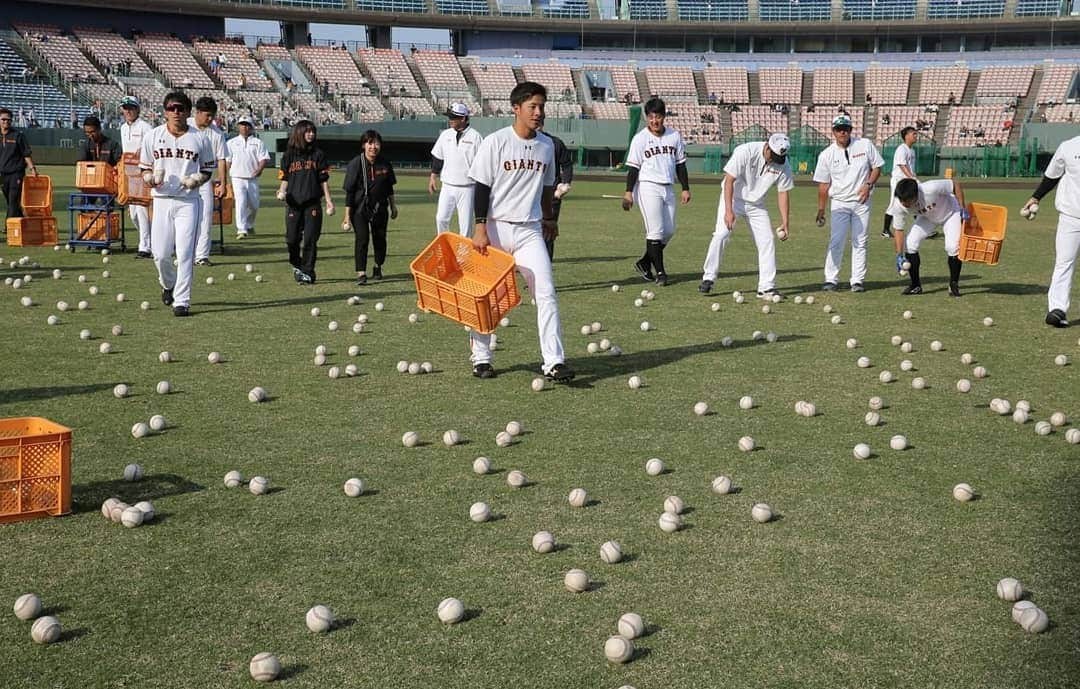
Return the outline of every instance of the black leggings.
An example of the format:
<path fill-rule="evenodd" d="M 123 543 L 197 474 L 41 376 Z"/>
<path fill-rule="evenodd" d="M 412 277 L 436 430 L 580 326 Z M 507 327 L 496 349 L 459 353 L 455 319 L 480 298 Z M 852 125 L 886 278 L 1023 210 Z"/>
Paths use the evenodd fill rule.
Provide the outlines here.
<path fill-rule="evenodd" d="M 561 199 L 553 199 L 552 204 L 552 216 L 556 222 L 559 220 L 561 209 Z M 545 239 L 545 244 L 549 255 L 549 259 L 553 260 L 554 254 L 554 248 L 555 238 L 550 239 Z"/>
<path fill-rule="evenodd" d="M 384 208 L 380 208 L 369 215 L 365 212 L 355 211 L 351 220 L 355 235 L 354 247 L 355 267 L 356 272 L 366 272 L 367 267 L 369 239 L 374 245 L 374 261 L 376 266 L 382 266 L 386 259 L 387 243 L 388 211 Z"/>
<path fill-rule="evenodd" d="M 314 279 L 315 275 L 315 265 L 317 257 L 317 242 L 321 234 L 323 213 L 320 201 L 316 200 L 312 203 L 299 207 L 288 205 L 286 215 L 286 241 L 289 253 L 289 261 L 292 266 L 299 269 Z"/>
<path fill-rule="evenodd" d="M 13 218 L 22 217 L 23 213 L 21 206 L 21 194 L 23 175 L 17 173 L 0 175 L 2 190 L 4 196 L 7 202 L 7 218 Z"/>

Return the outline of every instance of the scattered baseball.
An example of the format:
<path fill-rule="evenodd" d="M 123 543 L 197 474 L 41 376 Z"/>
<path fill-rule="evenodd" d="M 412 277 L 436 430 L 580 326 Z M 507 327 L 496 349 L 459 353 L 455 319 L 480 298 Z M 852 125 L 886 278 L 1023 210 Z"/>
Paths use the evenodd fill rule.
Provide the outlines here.
<path fill-rule="evenodd" d="M 314 317 L 319 317 L 321 314 L 321 309 L 318 307 L 312 307 L 310 311 L 311 316 Z"/>
<path fill-rule="evenodd" d="M 222 357 L 220 353 L 215 351 L 211 351 L 207 356 L 207 361 L 212 364 L 217 364 L 222 361 Z"/>
<path fill-rule="evenodd" d="M 757 503 L 753 505 L 751 512 L 751 516 L 753 520 L 759 523 L 766 523 L 772 520 L 773 514 L 771 507 L 765 503 Z"/>
<path fill-rule="evenodd" d="M 140 309 L 144 311 L 149 311 L 151 306 L 149 301 L 144 301 L 140 303 Z"/>
<path fill-rule="evenodd" d="M 343 487 L 345 494 L 349 497 L 358 497 L 364 492 L 364 484 L 362 480 L 358 478 L 350 478 L 345 483 Z"/>
<path fill-rule="evenodd" d="M 849 349 L 855 349 L 858 345 L 858 341 L 854 338 L 849 338 L 846 342 L 846 347 Z"/>
<path fill-rule="evenodd" d="M 496 434 L 495 441 L 497 446 L 503 448 L 510 446 L 513 442 L 513 437 L 508 433 L 504 431 L 501 431 Z"/>
<path fill-rule="evenodd" d="M 663 505 L 665 512 L 669 512 L 682 515 L 686 508 L 684 501 L 680 497 L 672 495 L 666 498 Z"/>
<path fill-rule="evenodd" d="M 88 289 L 88 293 L 92 296 L 98 296 L 100 289 L 95 285 L 93 285 Z M 81 306 L 81 304 L 86 302 L 80 302 L 80 310 L 83 310 L 84 307 Z"/>
<path fill-rule="evenodd" d="M 411 448 L 416 446 L 419 442 L 419 435 L 415 432 L 409 431 L 404 433 L 402 437 L 402 444 L 407 448 Z"/>
<path fill-rule="evenodd" d="M 266 477 L 258 476 L 253 476 L 248 483 L 249 491 L 254 495 L 263 495 L 267 493 L 269 486 L 269 482 Z"/>
<path fill-rule="evenodd" d="M 755 449 L 756 445 L 754 438 L 750 436 L 742 436 L 738 441 L 738 446 L 741 451 L 745 452 L 749 452 Z"/>
<path fill-rule="evenodd" d="M 1067 421 L 1067 417 L 1064 413 L 1059 411 L 1060 412 L 1055 412 L 1051 415 L 1050 420 L 1051 425 L 1055 427 L 1061 427 L 1065 425 Z"/>
<path fill-rule="evenodd" d="M 47 318 L 47 324 L 51 326 L 57 325 L 59 322 L 59 318 L 54 315 L 49 315 Z"/>
<path fill-rule="evenodd" d="M 31 628 L 31 637 L 34 642 L 45 645 L 53 643 L 59 640 L 62 630 L 60 622 L 54 616 L 43 616 L 36 619 Z"/>
<path fill-rule="evenodd" d="M 14 604 L 14 613 L 19 620 L 28 621 L 36 618 L 41 614 L 42 608 L 42 604 L 40 599 L 36 594 L 30 593 L 21 595 L 17 598 Z"/>
<path fill-rule="evenodd" d="M 873 396 L 875 397 L 871 397 L 868 404 L 870 409 L 876 411 L 880 411 L 884 406 L 884 402 L 882 398 L 877 396 Z"/>
<path fill-rule="evenodd" d="M 898 434 L 891 437 L 890 444 L 891 449 L 898 451 L 902 451 L 908 448 L 908 440 L 904 435 Z"/>
<path fill-rule="evenodd" d="M 1012 418 L 1015 423 L 1022 425 L 1028 422 L 1029 418 L 1029 413 L 1022 409 L 1017 409 L 1012 413 Z"/>
<path fill-rule="evenodd" d="M 999 598 L 1006 601 L 1013 602 L 1020 600 L 1024 594 L 1024 590 L 1021 584 L 1017 579 L 1011 577 L 1007 577 L 1000 580 L 997 584 L 996 591 Z M 970 492 L 970 487 L 965 484 L 959 484 L 958 488 L 961 486 L 967 487 Z"/>
<path fill-rule="evenodd" d="M 927 384 L 925 378 L 921 377 L 916 377 L 912 380 L 911 385 L 913 389 L 921 390 L 925 388 Z"/>
<path fill-rule="evenodd" d="M 481 475 L 489 473 L 492 465 L 490 459 L 483 457 L 477 457 L 474 461 L 472 466 L 474 473 Z"/>
<path fill-rule="evenodd" d="M 255 403 L 263 403 L 267 398 L 267 392 L 261 387 L 256 387 L 249 390 L 248 397 L 249 401 Z"/>
<path fill-rule="evenodd" d="M 812 295 L 810 295 L 806 297 L 805 302 L 806 304 L 810 305 L 814 304 L 816 298 Z"/>
<path fill-rule="evenodd" d="M 800 295 L 796 295 L 793 300 L 796 305 L 802 304 L 804 300 L 802 296 Z"/>
<path fill-rule="evenodd" d="M 714 494 L 723 495 L 730 493 L 732 488 L 732 483 L 731 478 L 725 475 L 715 477 L 711 484 L 711 489 Z"/>
<path fill-rule="evenodd" d="M 906 359 L 901 361 L 900 366 L 901 370 L 906 372 L 910 371 L 914 369 L 914 363 L 910 360 Z"/>
<path fill-rule="evenodd" d="M 960 483 L 953 487 L 952 494 L 955 500 L 962 502 L 967 502 L 972 500 L 975 496 L 975 491 L 968 483 Z M 999 581 L 999 593 L 1001 590 L 1001 584 Z M 1009 599 L 1007 597 L 1006 600 L 1016 600 L 1016 598 Z"/>
<path fill-rule="evenodd" d="M 709 405 L 705 402 L 702 401 L 694 404 L 693 410 L 694 414 L 698 416 L 703 416 L 709 413 Z"/>
<path fill-rule="evenodd" d="M 635 390 L 640 388 L 642 386 L 643 382 L 641 377 L 637 375 L 632 375 L 628 380 L 628 385 L 630 388 Z"/>
<path fill-rule="evenodd" d="M 743 410 L 751 410 L 754 406 L 754 401 L 751 396 L 742 396 L 738 403 L 739 407 Z"/>
<path fill-rule="evenodd" d="M 963 353 L 960 359 L 962 364 L 969 365 L 973 363 L 974 359 L 972 354 L 968 353 Z"/>
<path fill-rule="evenodd" d="M 159 355 L 158 359 L 160 363 L 170 363 L 172 359 L 170 352 L 166 351 L 162 351 Z"/>
<path fill-rule="evenodd" d="M 1031 413 L 1031 403 L 1027 400 L 1018 400 L 1015 406 L 1016 409 L 1021 409 L 1027 412 Z"/>
<path fill-rule="evenodd" d="M 99 352 L 102 354 L 110 354 L 112 351 L 112 345 L 107 342 L 102 342 L 99 346 Z"/>
<path fill-rule="evenodd" d="M 658 520 L 659 528 L 666 533 L 672 533 L 678 531 L 683 525 L 682 519 L 680 515 L 670 512 L 665 511 L 660 516 Z"/>
<path fill-rule="evenodd" d="M 646 332 L 650 330 L 651 326 L 649 322 L 647 321 L 642 321 L 640 325 L 640 329 L 644 332 Z"/>
<path fill-rule="evenodd" d="M 843 321 L 842 317 L 838 314 L 837 315 L 833 315 L 831 319 L 830 319 L 832 324 L 835 325 L 839 325 L 843 323 Z"/>
<path fill-rule="evenodd" d="M 1018 600 L 1012 605 L 1011 614 L 1013 621 L 1019 624 L 1022 615 L 1026 610 L 1038 607 L 1031 601 L 1025 600 Z"/>
<path fill-rule="evenodd" d="M 893 374 L 888 370 L 882 370 L 879 374 L 879 382 L 886 384 L 891 383 L 894 379 Z"/>
<path fill-rule="evenodd" d="M 91 339 L 92 335 L 90 329 L 82 329 L 80 332 L 80 339 L 85 341 Z"/>
<path fill-rule="evenodd" d="M 599 344 L 595 342 L 589 342 L 586 348 L 588 353 L 593 354 L 598 353 L 600 350 Z"/>
<path fill-rule="evenodd" d="M 360 334 L 364 329 L 364 324 L 357 322 L 353 323 L 351 329 L 356 334 Z"/>
<path fill-rule="evenodd" d="M 235 488 L 240 486 L 244 480 L 240 471 L 232 470 L 227 472 L 223 481 L 225 486 L 229 488 Z"/>
<path fill-rule="evenodd" d="M 651 458 L 646 462 L 645 469 L 646 473 L 650 476 L 657 476 L 663 473 L 666 468 L 664 462 L 658 458 Z"/>
<path fill-rule="evenodd" d="M 531 545 L 535 552 L 543 554 L 551 552 L 555 546 L 555 540 L 552 534 L 547 531 L 539 531 L 532 538 Z"/>
<path fill-rule="evenodd" d="M 614 292 L 619 292 L 621 288 L 619 284 L 613 284 L 611 287 L 611 291 Z"/>
<path fill-rule="evenodd" d="M 215 284 L 215 280 L 213 276 L 208 276 L 205 281 L 206 284 L 211 286 Z"/>
<path fill-rule="evenodd" d="M 971 389 L 971 381 L 963 378 L 958 380 L 956 384 L 956 388 L 959 392 L 964 393 L 968 393 Z"/>
<path fill-rule="evenodd" d="M 384 303 L 382 302 L 377 302 L 374 306 L 375 310 L 379 312 L 383 311 L 385 307 Z"/>
<path fill-rule="evenodd" d="M 581 488 L 576 488 L 571 490 L 568 497 L 569 504 L 574 507 L 579 508 L 584 507 L 588 498 L 586 490 Z"/>
<path fill-rule="evenodd" d="M 611 340 L 607 338 L 604 338 L 599 341 L 599 349 L 602 351 L 608 351 L 612 348 L 612 344 Z"/>
<path fill-rule="evenodd" d="M 457 445 L 461 441 L 461 437 L 458 431 L 454 430 L 449 430 L 444 433 L 442 439 L 445 446 L 450 447 Z"/>
<path fill-rule="evenodd" d="M 274 654 L 267 652 L 262 652 L 253 657 L 249 664 L 249 672 L 252 678 L 258 682 L 269 682 L 275 680 L 278 676 L 281 670 L 281 666 L 278 659 Z"/>
<path fill-rule="evenodd" d="M 125 384 L 120 383 L 113 387 L 113 392 L 114 396 L 119 399 L 126 397 L 129 393 L 129 387 Z"/>
<path fill-rule="evenodd" d="M 1040 633 L 1046 630 L 1049 625 L 1049 621 L 1045 612 L 1038 607 L 1034 607 L 1024 610 L 1020 615 L 1019 625 L 1026 631 L 1030 633 Z"/>
<path fill-rule="evenodd" d="M 603 562 L 607 564 L 614 564 L 620 562 L 623 556 L 621 545 L 615 541 L 608 541 L 603 543 L 600 549 L 600 557 Z"/>
<path fill-rule="evenodd" d="M 156 432 L 159 432 L 165 429 L 167 425 L 167 420 L 163 415 L 155 414 L 149 418 L 149 425 L 152 430 Z"/>
<path fill-rule="evenodd" d="M 545 379 L 541 377 L 535 377 L 531 382 L 531 389 L 535 392 L 539 392 L 544 390 L 546 385 Z"/>
<path fill-rule="evenodd" d="M 407 371 L 410 375 L 416 375 L 422 372 L 422 368 L 418 362 L 412 362 L 408 364 Z"/>
<path fill-rule="evenodd" d="M 328 330 L 335 333 L 339 328 L 339 323 L 335 320 L 331 320 L 328 324 Z"/>
<path fill-rule="evenodd" d="M 982 366 L 976 366 L 973 370 L 973 376 L 978 379 L 981 379 L 987 377 L 988 373 L 987 369 Z"/>
<path fill-rule="evenodd" d="M 1054 363 L 1059 366 L 1065 366 L 1069 364 L 1069 359 L 1067 355 L 1063 354 L 1060 354 L 1055 357 Z"/>
<path fill-rule="evenodd" d="M 350 357 L 355 357 L 359 355 L 361 351 L 359 346 L 355 345 L 352 345 L 348 348 L 347 352 Z"/>
<path fill-rule="evenodd" d="M 874 411 L 870 411 L 865 414 L 864 419 L 867 426 L 875 427 L 880 424 L 880 415 Z"/>
<path fill-rule="evenodd" d="M 244 268 L 245 272 L 250 273 L 254 271 L 254 267 L 253 265 L 249 263 L 250 264 L 245 264 Z"/>
<path fill-rule="evenodd" d="M 992 318 L 988 316 L 982 320 L 984 326 L 989 327 L 993 326 L 994 322 Z"/>
<path fill-rule="evenodd" d="M 132 506 L 124 509 L 121 515 L 121 524 L 127 528 L 135 528 L 141 525 L 144 520 L 144 513 L 137 507 Z"/>
<path fill-rule="evenodd" d="M 314 633 L 324 633 L 330 630 L 334 621 L 334 617 L 332 612 L 326 605 L 316 605 L 307 612 L 305 618 L 305 622 L 308 629 Z"/>
<path fill-rule="evenodd" d="M 148 435 L 150 432 L 149 426 L 143 422 L 138 422 L 132 426 L 131 433 L 134 438 L 142 438 Z"/>
<path fill-rule="evenodd" d="M 913 345 L 910 341 L 906 341 L 901 344 L 900 348 L 903 353 L 911 353 L 913 350 Z"/>
<path fill-rule="evenodd" d="M 909 320 L 913 318 L 913 312 L 910 310 L 905 310 L 902 315 L 902 316 L 905 320 Z"/>
<path fill-rule="evenodd" d="M 456 598 L 451 597 L 445 599 L 440 602 L 437 608 L 437 615 L 440 621 L 446 624 L 454 624 L 461 621 L 464 617 L 465 611 L 463 603 Z"/>
<path fill-rule="evenodd" d="M 644 300 L 641 298 L 636 298 L 634 301 L 634 306 L 637 307 L 642 307 L 644 304 Z M 588 333 L 582 333 L 585 334 L 590 334 Z"/>
<path fill-rule="evenodd" d="M 516 488 L 524 487 L 529 482 L 527 477 L 521 470 L 512 470 L 507 475 L 506 481 L 509 486 Z"/>
<path fill-rule="evenodd" d="M 1049 422 L 1043 421 L 1038 421 L 1035 426 L 1035 431 L 1037 435 L 1044 436 L 1048 435 L 1052 432 L 1053 428 Z"/>
<path fill-rule="evenodd" d="M 827 314 L 831 314 L 833 311 L 833 307 L 829 304 L 827 304 L 823 306 L 823 312 Z"/>
<path fill-rule="evenodd" d="M 869 368 L 871 365 L 871 360 L 867 357 L 863 356 L 858 358 L 856 363 L 859 368 Z"/>
<path fill-rule="evenodd" d="M 853 450 L 853 454 L 856 459 L 868 459 L 871 454 L 871 450 L 868 444 L 864 443 L 860 443 L 855 445 Z"/>
<path fill-rule="evenodd" d="M 1080 428 L 1071 428 L 1066 431 L 1065 436 L 1066 441 L 1071 444 L 1080 444 Z"/>
<path fill-rule="evenodd" d="M 721 307 L 719 303 L 715 302 L 713 302 L 710 307 L 713 312 L 719 312 L 719 311 Z"/>
<path fill-rule="evenodd" d="M 419 318 L 418 314 L 414 313 L 410 313 L 407 318 L 409 323 L 414 324 L 418 322 Z"/>
<path fill-rule="evenodd" d="M 931 350 L 937 352 L 943 350 L 943 343 L 938 340 L 933 340 L 930 344 Z"/>
<path fill-rule="evenodd" d="M 580 569 L 571 569 L 564 575 L 564 585 L 567 590 L 573 593 L 580 593 L 586 591 L 590 585 L 590 579 L 586 572 Z"/>
<path fill-rule="evenodd" d="M 732 347 L 734 343 L 733 339 L 729 336 L 724 336 L 721 341 L 721 345 L 726 348 Z"/>
<path fill-rule="evenodd" d="M 610 636 L 605 642 L 604 647 L 604 653 L 607 660 L 613 663 L 620 664 L 626 663 L 632 658 L 634 651 L 634 646 L 632 640 L 620 635 Z"/>
<path fill-rule="evenodd" d="M 135 504 L 133 507 L 142 513 L 142 523 L 146 523 L 152 521 L 156 514 L 154 507 L 149 501 L 142 501 Z"/>
<path fill-rule="evenodd" d="M 521 435 L 524 430 L 521 422 L 517 421 L 511 421 L 507 423 L 505 430 L 508 434 L 514 437 Z"/>

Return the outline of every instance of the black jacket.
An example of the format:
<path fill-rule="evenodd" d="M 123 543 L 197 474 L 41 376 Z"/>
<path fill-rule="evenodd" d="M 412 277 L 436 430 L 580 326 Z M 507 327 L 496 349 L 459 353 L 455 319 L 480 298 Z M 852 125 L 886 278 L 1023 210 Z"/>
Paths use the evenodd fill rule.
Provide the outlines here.
<path fill-rule="evenodd" d="M 349 162 L 346 171 L 343 189 L 346 195 L 346 206 L 355 212 L 359 211 L 369 215 L 386 210 L 388 206 L 388 199 L 393 196 L 396 177 L 391 163 L 382 157 L 378 157 L 370 164 L 362 153 Z"/>
<path fill-rule="evenodd" d="M 286 202 L 293 206 L 305 206 L 317 201 L 323 197 L 322 184 L 329 179 L 329 166 L 321 149 L 316 148 L 305 152 L 287 150 L 282 159 L 279 171 L 279 180 L 287 180 Z"/>

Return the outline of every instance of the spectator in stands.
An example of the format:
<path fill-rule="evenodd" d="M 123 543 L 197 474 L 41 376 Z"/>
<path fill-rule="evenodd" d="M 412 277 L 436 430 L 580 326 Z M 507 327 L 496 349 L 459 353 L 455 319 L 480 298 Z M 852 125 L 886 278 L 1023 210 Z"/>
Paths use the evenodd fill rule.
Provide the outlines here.
<path fill-rule="evenodd" d="M 84 118 L 83 129 L 86 139 L 81 142 L 77 156 L 77 160 L 81 162 L 104 162 L 111 166 L 115 166 L 120 161 L 122 154 L 121 145 L 104 135 L 100 119 L 92 114 Z"/>
<path fill-rule="evenodd" d="M 885 113 L 882 117 L 881 121 L 883 125 L 890 125 L 891 123 L 891 118 L 889 114 Z"/>
<path fill-rule="evenodd" d="M 122 151 L 125 157 L 133 156 L 137 164 L 143 141 L 151 136 L 152 128 L 148 122 L 140 118 L 140 100 L 133 96 L 125 96 L 120 103 L 122 117 L 124 121 L 120 128 L 120 135 Z M 139 233 L 138 249 L 135 255 L 136 259 L 152 258 L 151 245 L 151 225 L 147 207 L 133 203 L 128 203 L 128 213 Z"/>
<path fill-rule="evenodd" d="M 389 219 L 397 219 L 398 213 L 394 193 L 396 178 L 393 167 L 381 154 L 383 144 L 381 135 L 376 130 L 367 130 L 361 137 L 360 143 L 362 152 L 350 161 L 347 167 L 343 189 L 346 195 L 346 215 L 341 228 L 347 232 L 351 230 L 355 231 L 354 252 L 355 268 L 357 272 L 357 285 L 367 285 L 368 241 L 374 244 L 374 267 L 372 271 L 372 279 L 383 279 L 382 267 L 385 262 L 387 249 L 387 227 Z"/>
<path fill-rule="evenodd" d="M 272 127 L 273 123 L 271 116 L 267 114 L 262 117 L 262 126 L 264 131 L 270 131 Z"/>
<path fill-rule="evenodd" d="M 1003 131 L 1009 131 L 1012 129 L 1013 125 L 1013 121 L 1010 119 L 1011 120 L 1006 120 L 1003 124 L 1003 128 L 1002 126 Z"/>
<path fill-rule="evenodd" d="M 723 106 L 725 103 L 725 92 L 721 90 L 718 101 L 718 105 Z"/>
<path fill-rule="evenodd" d="M 235 223 L 238 241 L 246 238 L 249 233 L 254 234 L 254 224 L 260 201 L 258 180 L 270 159 L 266 146 L 254 133 L 254 121 L 245 114 L 237 120 L 238 135 L 227 142 L 230 163 L 229 169 L 235 200 Z"/>
<path fill-rule="evenodd" d="M 710 92 L 708 98 L 708 102 L 712 105 L 716 105 L 718 101 L 716 94 L 714 92 Z"/>
<path fill-rule="evenodd" d="M 981 126 L 977 126 L 972 135 L 976 138 L 981 138 L 985 137 L 985 129 Z"/>
<path fill-rule="evenodd" d="M 322 150 L 316 146 L 317 129 L 314 123 L 308 120 L 300 120 L 292 129 L 288 140 L 287 149 L 282 158 L 279 172 L 280 186 L 276 197 L 286 202 L 286 242 L 295 280 L 302 285 L 314 284 L 316 280 L 315 266 L 317 257 L 317 243 L 322 231 L 323 211 L 321 201 L 325 200 L 325 211 L 328 216 L 335 211 L 328 184 L 330 167 Z"/>
<path fill-rule="evenodd" d="M 8 108 L 0 108 L 0 186 L 7 203 L 7 218 L 22 217 L 21 199 L 22 181 L 27 171 L 36 177 L 37 171 L 33 161 L 31 148 L 24 134 L 12 127 L 13 113 Z"/>
<path fill-rule="evenodd" d="M 957 104 L 957 98 L 954 92 L 950 91 L 947 102 L 948 105 L 952 106 Z"/>
<path fill-rule="evenodd" d="M 209 65 L 212 75 L 217 76 L 219 72 L 219 63 L 216 57 L 212 57 L 209 62 Z"/>
<path fill-rule="evenodd" d="M 872 103 L 872 97 L 871 93 L 867 92 L 865 96 L 865 101 L 868 106 L 873 104 Z"/>

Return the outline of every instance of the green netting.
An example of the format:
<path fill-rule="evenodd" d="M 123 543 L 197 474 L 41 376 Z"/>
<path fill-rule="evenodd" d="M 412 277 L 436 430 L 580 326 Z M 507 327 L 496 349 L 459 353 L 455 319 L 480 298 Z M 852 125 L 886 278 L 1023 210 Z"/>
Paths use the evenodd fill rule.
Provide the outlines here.
<path fill-rule="evenodd" d="M 832 143 L 824 134 L 809 126 L 804 126 L 790 135 L 791 145 L 788 155 L 788 160 L 795 175 L 812 175 L 816 166 L 818 155 Z"/>
<path fill-rule="evenodd" d="M 1037 161 L 1038 147 L 1037 139 L 1022 139 L 1017 146 L 994 146 L 953 149 L 950 155 L 945 159 L 946 167 L 951 168 L 953 176 L 962 177 L 1029 177 L 1038 175 Z"/>
<path fill-rule="evenodd" d="M 703 172 L 706 174 L 721 174 L 723 170 L 724 160 L 724 151 L 719 147 L 712 146 L 705 149 L 703 161 Z"/>

